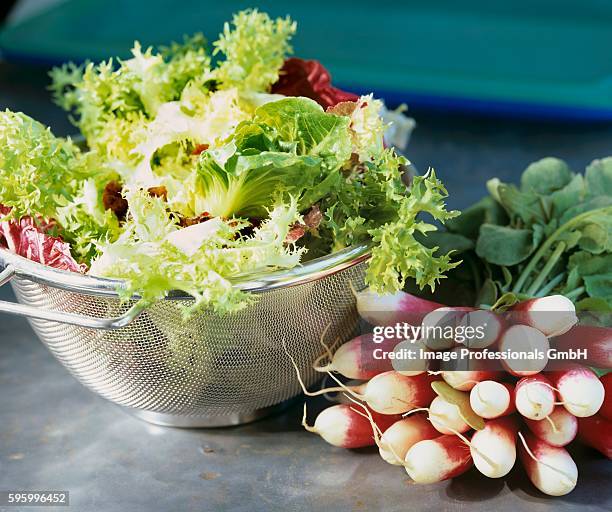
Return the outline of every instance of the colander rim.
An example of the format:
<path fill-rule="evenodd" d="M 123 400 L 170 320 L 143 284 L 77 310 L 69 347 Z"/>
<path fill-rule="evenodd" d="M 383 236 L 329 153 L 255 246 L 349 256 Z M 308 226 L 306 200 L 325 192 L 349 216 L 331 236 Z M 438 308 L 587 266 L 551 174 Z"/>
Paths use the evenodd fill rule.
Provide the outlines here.
<path fill-rule="evenodd" d="M 260 293 L 274 289 L 298 285 L 318 280 L 353 266 L 370 258 L 370 244 L 359 244 L 309 261 L 290 269 L 275 270 L 241 277 L 233 280 L 233 284 L 237 289 L 254 293 Z M 99 277 L 50 267 L 18 255 L 6 248 L 0 247 L 0 270 L 11 266 L 16 277 L 68 291 L 88 295 L 112 297 L 118 297 L 118 290 L 127 286 L 123 279 Z M 180 290 L 173 290 L 164 299 L 171 300 L 193 300 L 190 295 Z M 139 299 L 136 294 L 133 299 Z"/>

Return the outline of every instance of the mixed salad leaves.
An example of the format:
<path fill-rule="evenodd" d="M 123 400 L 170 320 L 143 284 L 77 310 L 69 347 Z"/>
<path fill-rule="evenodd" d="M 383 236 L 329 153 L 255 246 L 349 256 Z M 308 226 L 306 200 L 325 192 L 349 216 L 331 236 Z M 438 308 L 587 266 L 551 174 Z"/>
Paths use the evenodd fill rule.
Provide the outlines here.
<path fill-rule="evenodd" d="M 155 301 L 176 288 L 195 297 L 193 308 L 210 307 L 222 313 L 245 307 L 255 298 L 232 287 L 232 280 L 256 272 L 293 267 L 309 259 L 364 242 L 373 246 L 366 280 L 376 292 L 391 292 L 401 289 L 409 278 L 420 287 L 434 287 L 445 272 L 458 264 L 418 239 L 437 229 L 420 214 L 441 223 L 457 215 L 445 209 L 446 190 L 433 171 L 413 179 L 409 190 L 402 179 L 407 160 L 384 142 L 387 125 L 381 116 L 387 112 L 382 102 L 369 95 L 360 97 L 333 87 L 329 74 L 319 62 L 287 57 L 296 25 L 288 18 L 273 19 L 255 9 L 237 13 L 210 50 L 200 34 L 158 50 L 134 44 L 132 59 L 80 65 L 68 64 L 51 72 L 53 99 L 68 112 L 86 140 L 87 150 L 80 149 L 72 140 L 53 136 L 50 130 L 22 113 L 0 112 L 0 199 L 5 229 L 21 225 L 25 217 L 42 237 L 54 237 L 74 262 L 61 268 L 124 279 L 123 298 L 138 294 L 147 302 Z M 411 121 L 395 112 L 393 129 L 400 137 L 410 132 Z M 16 250 L 5 233 L 4 245 Z M 48 264 L 50 259 L 33 258 Z"/>

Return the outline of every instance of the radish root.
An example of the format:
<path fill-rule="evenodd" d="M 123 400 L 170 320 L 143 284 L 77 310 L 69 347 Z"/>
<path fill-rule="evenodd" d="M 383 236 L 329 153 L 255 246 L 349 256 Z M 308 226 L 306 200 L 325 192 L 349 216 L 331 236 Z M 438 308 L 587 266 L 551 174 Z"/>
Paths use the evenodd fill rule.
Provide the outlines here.
<path fill-rule="evenodd" d="M 538 381 L 534 381 L 540 384 L 549 388 L 555 392 L 560 393 L 559 389 L 546 382 Z"/>
<path fill-rule="evenodd" d="M 289 358 L 296 372 L 297 378 L 300 385 L 304 394 L 311 397 L 317 396 L 324 395 L 330 392 L 334 392 L 347 391 L 354 393 L 350 388 L 344 385 L 334 377 L 328 371 L 328 375 L 332 376 L 340 386 L 321 389 L 317 391 L 312 392 L 307 389 L 303 380 L 301 376 L 299 368 L 295 360 L 288 350 L 286 346 L 284 338 L 281 342 L 283 346 L 285 352 Z"/>
<path fill-rule="evenodd" d="M 402 417 L 406 417 L 416 412 L 427 412 L 429 415 L 429 408 L 415 408 L 403 414 Z"/>
<path fill-rule="evenodd" d="M 478 453 L 491 467 L 495 469 L 500 466 L 496 463 L 489 457 L 472 444 L 470 440 L 468 439 L 462 434 L 451 427 L 446 425 L 442 425 L 449 430 L 458 437 L 472 450 Z"/>
<path fill-rule="evenodd" d="M 325 351 L 322 355 L 317 358 L 313 363 L 313 370 L 320 372 L 324 372 L 333 370 L 332 363 L 333 358 L 333 354 L 329 346 L 325 343 L 325 339 L 330 328 L 333 322 L 329 322 L 324 329 L 321 335 L 319 340 Z M 328 361 L 329 361 L 327 365 L 323 366 L 319 366 L 320 362 L 327 357 Z M 332 344 L 332 348 L 335 348 L 340 338 L 338 336 Z"/>
<path fill-rule="evenodd" d="M 578 403 L 569 401 L 555 401 L 552 405 L 566 405 L 566 404 L 581 408 L 588 408 L 588 405 Z M 559 389 L 545 382 L 537 381 L 537 383 L 549 388 L 560 395 L 561 395 Z M 532 403 L 537 403 L 532 400 L 529 396 L 529 388 L 527 391 L 527 395 Z"/>
<path fill-rule="evenodd" d="M 482 403 L 486 404 L 490 403 L 488 401 L 484 399 L 481 393 L 481 391 L 478 386 L 475 386 L 476 390 L 476 393 L 478 397 L 481 401 Z"/>
<path fill-rule="evenodd" d="M 341 398 L 340 400 L 338 395 L 339 391 L 329 391 L 329 389 L 337 389 L 335 388 L 327 388 L 327 380 L 330 372 L 326 372 L 327 374 L 322 381 L 320 389 L 327 391 L 322 397 L 329 402 L 334 403 L 342 403 Z M 333 396 L 332 393 L 336 393 Z M 346 386 L 349 387 L 351 386 Z"/>
<path fill-rule="evenodd" d="M 328 392 L 323 395 L 324 399 L 328 401 L 329 402 L 337 403 L 338 401 L 336 397 L 337 396 L 332 396 L 330 393 L 332 392 Z M 322 380 L 320 389 L 326 389 L 327 383 L 327 377 L 323 377 L 325 378 Z"/>
<path fill-rule="evenodd" d="M 352 410 L 363 417 L 367 418 L 370 422 L 373 429 L 374 438 L 377 443 L 379 447 L 378 442 L 383 433 L 375 422 L 369 410 L 365 405 L 349 395 L 345 394 L 346 397 L 365 411 L 365 413 L 351 407 L 351 411 Z"/>
<path fill-rule="evenodd" d="M 544 419 L 548 421 L 548 422 L 551 426 L 553 433 L 559 433 L 559 430 L 554 422 L 550 417 L 551 416 L 546 416 Z"/>
<path fill-rule="evenodd" d="M 344 391 L 345 393 L 349 393 L 350 395 L 358 400 L 364 400 L 364 396 L 356 391 L 354 391 L 362 386 L 353 387 L 347 386 L 341 382 L 338 378 L 334 376 L 331 372 L 327 372 L 328 376 L 330 377 L 338 384 L 339 388 L 328 388 L 327 391 L 334 390 Z"/>
<path fill-rule="evenodd" d="M 533 384 L 529 385 L 528 383 L 526 390 L 526 395 L 529 402 L 540 412 L 542 408 L 542 403 L 534 400 L 533 395 Z M 553 390 L 554 391 L 558 391 L 554 387 L 547 383 L 539 381 L 536 381 L 537 384 L 540 384 Z M 553 405 L 560 405 L 556 402 L 553 402 Z"/>
<path fill-rule="evenodd" d="M 318 433 L 315 427 L 313 426 L 308 425 L 307 420 L 307 407 L 306 403 L 304 403 L 303 412 L 303 416 L 301 426 L 302 424 L 303 428 L 309 432 L 314 433 Z"/>
<path fill-rule="evenodd" d="M 399 465 L 406 467 L 406 463 L 395 451 L 391 445 L 387 446 L 383 446 L 382 439 L 382 432 L 378 426 L 375 422 L 368 408 L 363 404 L 359 402 L 350 396 L 346 395 L 348 399 L 352 401 L 363 409 L 365 413 L 357 410 L 352 407 L 351 408 L 353 411 L 367 419 L 368 419 L 372 427 L 374 440 L 376 445 L 379 449 L 385 450 L 389 450 Z"/>

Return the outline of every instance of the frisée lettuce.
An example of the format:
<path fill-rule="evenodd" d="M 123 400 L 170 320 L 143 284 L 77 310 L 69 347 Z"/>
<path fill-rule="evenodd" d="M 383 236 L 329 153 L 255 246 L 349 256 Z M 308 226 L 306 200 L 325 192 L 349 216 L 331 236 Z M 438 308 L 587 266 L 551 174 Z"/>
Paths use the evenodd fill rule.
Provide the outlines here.
<path fill-rule="evenodd" d="M 290 226 L 301 219 L 295 200 L 271 210 L 268 217 L 249 237 L 240 237 L 240 230 L 249 224 L 245 221 L 226 222 L 215 218 L 181 229 L 166 208 L 164 201 L 141 190 L 133 193 L 129 198 L 131 215 L 118 239 L 102 248 L 102 256 L 92 262 L 91 274 L 108 275 L 124 279 L 127 286 L 120 291 L 126 300 L 137 292 L 146 303 L 154 302 L 171 290 L 181 290 L 194 297 L 195 302 L 186 312 L 190 312 L 203 304 L 212 305 L 219 311 L 227 312 L 241 309 L 254 300 L 251 295 L 236 289 L 232 286 L 231 279 L 249 273 L 278 268 L 290 268 L 298 264 L 303 250 L 285 242 Z"/>
<path fill-rule="evenodd" d="M 360 97 L 331 86 L 331 76 L 319 62 L 287 57 L 296 25 L 288 18 L 273 19 L 255 9 L 236 14 L 209 51 L 200 34 L 158 50 L 134 45 L 131 59 L 63 66 L 52 71 L 54 99 L 69 113 L 86 140 L 86 151 L 67 139 L 55 137 L 48 129 L 25 115 L 7 112 L 0 116 L 0 201 L 15 220 L 25 216 L 51 222 L 80 270 L 125 281 L 119 292 L 125 300 L 136 294 L 149 304 L 179 289 L 195 299 L 187 312 L 206 307 L 222 313 L 236 311 L 250 304 L 255 297 L 232 286 L 235 281 L 254 273 L 293 268 L 305 261 L 356 244 L 371 244 L 372 255 L 366 280 L 376 292 L 392 292 L 402 288 L 408 279 L 432 288 L 456 262 L 417 241 L 435 228 L 433 221 L 443 222 L 456 215 L 445 208 L 446 190 L 433 171 L 414 179 L 408 188 L 402 172 L 409 162 L 383 142 L 389 127 L 382 117 L 387 113 L 383 103 L 371 95 Z M 408 133 L 412 123 L 396 111 L 396 133 Z"/>

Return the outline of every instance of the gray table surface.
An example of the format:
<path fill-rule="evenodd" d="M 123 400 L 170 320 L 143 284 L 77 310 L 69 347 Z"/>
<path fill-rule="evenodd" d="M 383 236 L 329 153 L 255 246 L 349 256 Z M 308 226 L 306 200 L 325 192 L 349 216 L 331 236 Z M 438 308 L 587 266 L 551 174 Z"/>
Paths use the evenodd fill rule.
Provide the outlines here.
<path fill-rule="evenodd" d="M 384 464 L 373 449 L 350 451 L 332 447 L 300 428 L 301 404 L 283 414 L 242 427 L 214 430 L 186 430 L 157 427 L 143 423 L 85 389 L 71 377 L 38 341 L 26 321 L 19 317 L 0 316 L 0 489 L 69 490 L 71 503 L 69 511 L 145 511 L 230 510 L 241 511 L 278 510 L 346 511 L 353 510 L 497 510 L 501 511 L 588 510 L 612 510 L 610 486 L 611 464 L 592 450 L 577 448 L 580 481 L 575 491 L 564 498 L 549 499 L 536 491 L 517 468 L 502 480 L 488 480 L 473 470 L 450 482 L 425 486 L 412 485 L 403 469 Z M 462 208 L 483 195 L 485 179 L 495 176 L 515 182 L 520 171 L 532 160 L 549 155 L 561 156 L 577 169 L 582 169 L 591 159 L 612 154 L 612 126 L 527 122 L 415 112 L 419 125 L 407 153 L 420 170 L 433 165 L 449 188 L 451 207 Z M 0 64 L 0 107 L 23 111 L 52 126 L 57 135 L 73 131 L 63 114 L 48 102 L 44 70 Z M 14 300 L 9 289 L 0 290 L 0 299 Z"/>

